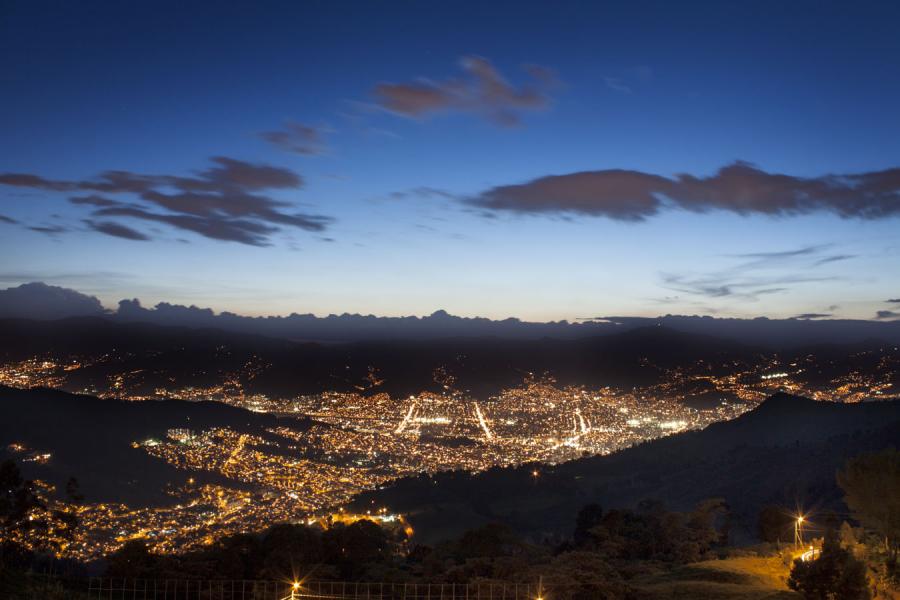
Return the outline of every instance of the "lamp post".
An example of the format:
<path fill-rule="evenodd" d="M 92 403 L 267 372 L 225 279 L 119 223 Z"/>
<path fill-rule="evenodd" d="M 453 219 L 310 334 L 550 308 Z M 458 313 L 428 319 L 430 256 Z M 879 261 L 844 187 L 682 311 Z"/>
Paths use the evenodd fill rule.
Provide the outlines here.
<path fill-rule="evenodd" d="M 802 526 L 805 520 L 803 516 L 799 515 L 796 519 L 794 524 L 795 540 L 795 544 L 797 547 L 801 547 L 803 543 L 802 536 Z"/>

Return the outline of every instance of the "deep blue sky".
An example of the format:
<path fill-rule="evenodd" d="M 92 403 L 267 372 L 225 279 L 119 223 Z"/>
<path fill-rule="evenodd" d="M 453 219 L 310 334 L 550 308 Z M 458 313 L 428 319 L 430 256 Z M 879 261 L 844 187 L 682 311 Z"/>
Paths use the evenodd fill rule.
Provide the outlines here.
<path fill-rule="evenodd" d="M 361 312 L 386 315 L 427 314 L 439 308 L 460 314 L 557 320 L 602 315 L 675 313 L 786 317 L 809 312 L 863 318 L 900 306 L 886 300 L 900 296 L 900 184 L 880 184 L 879 214 L 836 214 L 855 201 L 853 189 L 828 206 L 814 202 L 800 211 L 734 211 L 724 199 L 702 212 L 669 203 L 637 222 L 554 204 L 560 198 L 540 196 L 540 210 L 491 203 L 486 191 L 551 175 L 622 169 L 669 178 L 681 173 L 707 178 L 739 159 L 764 172 L 790 175 L 796 188 L 829 174 L 870 174 L 900 166 L 900 5 L 892 2 L 594 3 L 285 2 L 279 3 L 53 2 L 0 2 L 0 174 L 33 174 L 57 182 L 92 182 L 104 171 L 196 177 L 218 156 L 288 169 L 303 177 L 303 187 L 260 190 L 264 198 L 286 203 L 279 212 L 331 217 L 320 232 L 262 219 L 268 231 L 252 245 L 206 237 L 163 220 L 188 210 L 116 191 L 103 197 L 154 213 L 151 219 L 129 213 L 91 214 L 97 207 L 68 201 L 95 192 L 30 185 L 0 185 L 0 215 L 16 223 L 0 223 L 0 285 L 42 280 L 97 295 L 110 306 L 123 297 L 139 297 L 146 306 L 164 300 L 250 314 Z M 472 81 L 461 60 L 478 56 L 499 73 L 514 94 L 533 83 L 539 100 L 501 106 L 518 124 L 500 123 L 495 108 L 464 92 L 442 109 L 409 115 L 386 104 L 374 89 L 384 83 L 447 91 L 449 80 Z M 291 122 L 312 128 L 321 140 L 312 156 L 290 153 L 260 137 Z M 532 78 L 526 65 L 539 65 L 556 73 L 555 81 Z M 765 184 L 745 189 L 744 199 L 768 194 Z"/>

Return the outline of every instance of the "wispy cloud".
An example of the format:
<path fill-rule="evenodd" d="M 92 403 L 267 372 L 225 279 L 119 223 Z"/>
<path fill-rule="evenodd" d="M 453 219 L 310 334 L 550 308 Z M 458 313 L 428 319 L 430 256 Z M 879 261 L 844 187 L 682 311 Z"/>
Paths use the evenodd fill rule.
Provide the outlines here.
<path fill-rule="evenodd" d="M 815 262 L 815 266 L 819 266 L 827 264 L 849 260 L 857 257 L 856 255 L 844 254 L 840 254 L 838 255 L 833 255 L 824 257 Z"/>
<path fill-rule="evenodd" d="M 116 222 L 104 221 L 99 221 L 85 220 L 84 223 L 92 230 L 111 236 L 130 240 L 143 241 L 151 240 L 148 236 L 136 230 Z"/>
<path fill-rule="evenodd" d="M 428 199 L 435 198 L 447 200 L 455 200 L 459 198 L 459 195 L 437 188 L 424 186 L 420 186 L 406 190 L 394 192 L 390 194 L 390 198 L 395 200 L 414 199 Z"/>
<path fill-rule="evenodd" d="M 38 189 L 54 192 L 94 192 L 88 195 L 78 195 L 68 198 L 72 204 L 92 207 L 91 217 L 103 217 L 102 221 L 87 220 L 90 229 L 108 235 L 134 240 L 147 240 L 149 235 L 108 219 L 112 217 L 160 223 L 213 239 L 262 246 L 270 244 L 271 236 L 285 227 L 321 233 L 333 220 L 323 215 L 288 212 L 292 204 L 277 200 L 268 195 L 271 190 L 295 190 L 302 187 L 303 179 L 291 170 L 274 166 L 254 164 L 226 157 L 212 157 L 213 166 L 192 176 L 138 174 L 125 171 L 107 171 L 92 179 L 73 181 L 52 180 L 33 174 L 0 174 L 0 184 Z M 64 228 L 31 228 L 46 233 L 60 233 Z M 154 206 L 163 212 L 152 211 L 147 205 Z"/>
<path fill-rule="evenodd" d="M 547 109 L 550 103 L 549 91 L 553 88 L 556 78 L 552 71 L 546 68 L 533 65 L 524 67 L 530 80 L 527 84 L 517 87 L 512 84 L 485 58 L 474 56 L 461 58 L 460 64 L 465 77 L 438 81 L 423 79 L 408 83 L 382 83 L 376 86 L 373 93 L 379 106 L 393 113 L 414 118 L 423 118 L 439 113 L 454 112 L 465 112 L 482 115 L 501 126 L 513 126 L 521 123 L 521 112 Z"/>
<path fill-rule="evenodd" d="M 317 156 L 327 153 L 328 147 L 324 136 L 329 130 L 323 127 L 317 127 L 303 124 L 288 120 L 281 129 L 261 132 L 257 135 L 279 149 L 291 153 L 308 156 Z"/>
<path fill-rule="evenodd" d="M 625 83 L 622 79 L 614 77 L 604 77 L 603 80 L 607 88 L 613 91 L 620 93 L 627 94 L 631 94 L 633 90 L 630 86 Z"/>
<path fill-rule="evenodd" d="M 684 275 L 663 273 L 662 278 L 663 286 L 671 290 L 686 294 L 711 298 L 723 298 L 727 297 L 748 300 L 756 300 L 761 296 L 775 294 L 787 291 L 792 286 L 797 284 L 828 281 L 836 279 L 832 277 L 810 277 L 798 275 L 787 275 L 775 277 L 747 276 L 737 273 L 718 273 L 693 277 Z"/>
<path fill-rule="evenodd" d="M 792 249 L 736 254 L 730 256 L 741 261 L 731 267 L 704 274 L 684 274 L 662 273 L 661 278 L 663 287 L 686 295 L 717 299 L 729 298 L 754 301 L 762 296 L 786 292 L 796 285 L 838 280 L 837 276 L 812 274 L 811 270 L 836 261 L 829 259 L 839 255 L 821 255 L 833 245 L 826 244 L 801 247 Z"/>
<path fill-rule="evenodd" d="M 44 225 L 42 226 L 29 226 L 26 228 L 32 231 L 49 235 L 54 236 L 59 234 L 68 232 L 70 230 L 66 227 L 55 225 Z"/>

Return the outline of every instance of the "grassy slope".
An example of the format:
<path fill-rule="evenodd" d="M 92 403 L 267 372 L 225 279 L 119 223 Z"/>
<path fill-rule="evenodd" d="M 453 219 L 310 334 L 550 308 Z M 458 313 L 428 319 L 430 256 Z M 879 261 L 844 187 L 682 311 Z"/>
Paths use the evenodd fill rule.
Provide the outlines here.
<path fill-rule="evenodd" d="M 674 570 L 641 576 L 629 582 L 646 600 L 682 598 L 702 600 L 799 599 L 800 595 L 788 590 L 785 582 L 789 571 L 779 558 L 736 557 L 722 560 L 714 560 L 691 564 Z"/>

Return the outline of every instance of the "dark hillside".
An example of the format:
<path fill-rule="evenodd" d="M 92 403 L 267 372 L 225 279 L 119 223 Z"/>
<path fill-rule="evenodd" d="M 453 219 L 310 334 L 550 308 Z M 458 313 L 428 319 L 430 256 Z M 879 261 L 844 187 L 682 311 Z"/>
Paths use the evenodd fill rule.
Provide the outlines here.
<path fill-rule="evenodd" d="M 168 428 L 188 428 L 196 430 L 226 426 L 239 431 L 260 433 L 267 427 L 283 424 L 302 429 L 308 426 L 307 420 L 282 419 L 213 402 L 159 401 L 133 402 L 107 400 L 44 389 L 20 390 L 0 386 L 0 449 L 16 441 L 33 450 L 52 453 L 52 459 L 45 465 L 24 462 L 27 476 L 45 479 L 60 486 L 72 475 L 78 479 L 88 501 L 126 501 L 132 504 L 151 504 L 165 500 L 164 489 L 168 484 L 181 485 L 188 477 L 199 475 L 177 469 L 130 446 L 132 442 L 164 436 Z M 216 478 L 205 473 L 210 482 Z"/>
<path fill-rule="evenodd" d="M 358 505 L 385 505 L 409 515 L 428 542 L 455 535 L 464 530 L 490 521 L 502 521 L 535 538 L 568 534 L 577 512 L 585 504 L 598 501 L 604 508 L 631 507 L 645 499 L 658 499 L 674 510 L 686 510 L 703 498 L 724 497 L 732 509 L 734 539 L 746 540 L 754 536 L 757 511 L 769 503 L 812 510 L 829 508 L 845 511 L 833 475 L 849 456 L 900 443 L 900 402 L 869 403 L 850 405 L 817 402 L 780 393 L 735 421 L 714 424 L 702 431 L 690 432 L 649 442 L 606 457 L 585 458 L 554 467 L 540 468 L 536 478 L 529 467 L 493 470 L 479 475 L 449 474 L 400 481 L 389 488 L 361 495 Z"/>

